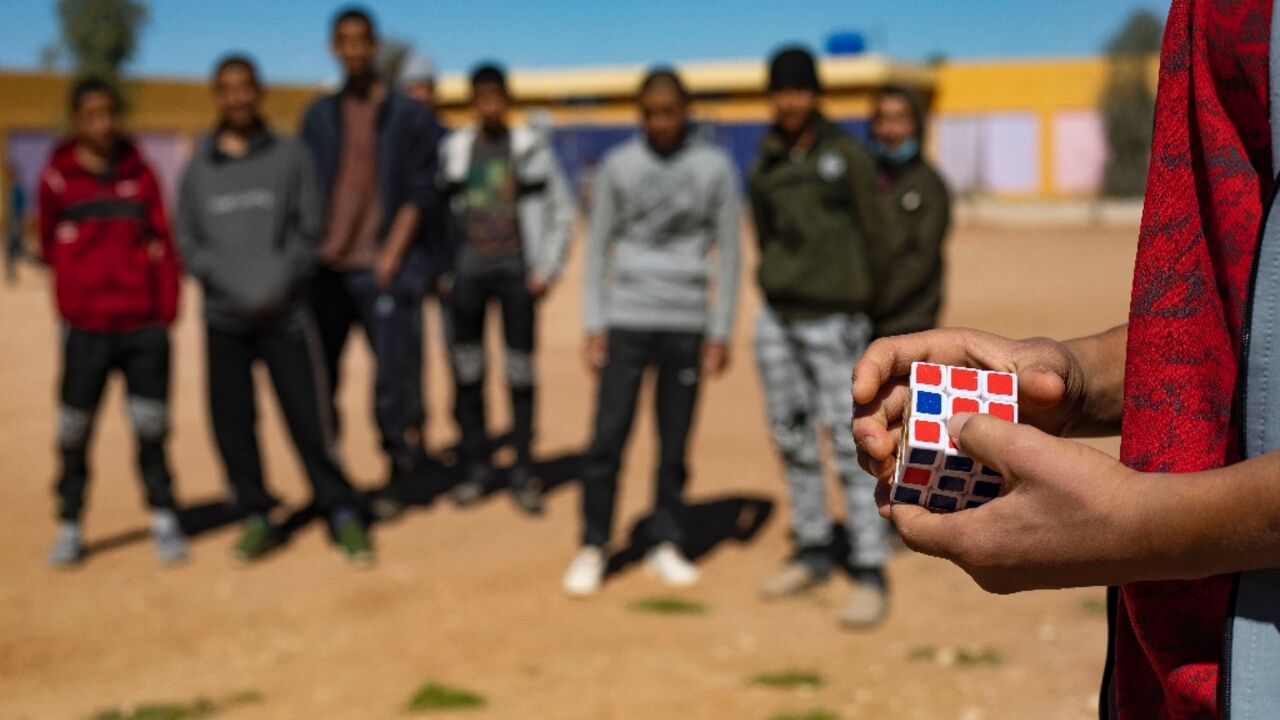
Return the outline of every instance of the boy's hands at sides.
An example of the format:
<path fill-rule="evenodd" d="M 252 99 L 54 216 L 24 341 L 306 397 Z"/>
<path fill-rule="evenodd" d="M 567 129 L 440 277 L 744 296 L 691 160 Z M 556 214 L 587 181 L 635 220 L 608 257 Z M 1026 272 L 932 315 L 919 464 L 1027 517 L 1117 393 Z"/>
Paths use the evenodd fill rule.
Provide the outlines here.
<path fill-rule="evenodd" d="M 723 340 L 707 340 L 702 344 L 700 355 L 700 361 L 704 375 L 713 377 L 720 375 L 727 371 L 730 363 L 730 352 L 728 343 Z"/>
<path fill-rule="evenodd" d="M 1037 589 L 1121 584 L 1155 577 L 1160 571 L 1148 560 L 1159 555 L 1159 548 L 1152 547 L 1144 498 L 1159 494 L 1152 477 L 1129 469 L 1106 454 L 1082 444 L 1049 435 L 1033 427 L 982 415 L 958 415 L 950 421 L 947 429 L 965 454 L 1000 470 L 1005 478 L 1005 494 L 981 507 L 950 514 L 934 514 L 919 506 L 887 503 L 887 493 L 878 493 L 881 514 L 894 522 L 908 548 L 954 562 L 988 592 L 1007 593 Z"/>

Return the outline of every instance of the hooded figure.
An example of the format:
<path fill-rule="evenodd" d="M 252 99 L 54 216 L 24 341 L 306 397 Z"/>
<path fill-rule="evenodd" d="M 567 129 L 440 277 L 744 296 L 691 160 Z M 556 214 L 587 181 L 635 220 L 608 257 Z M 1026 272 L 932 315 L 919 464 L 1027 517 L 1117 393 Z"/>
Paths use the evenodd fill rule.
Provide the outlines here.
<path fill-rule="evenodd" d="M 936 327 L 941 303 L 943 272 L 942 245 L 950 224 L 950 196 L 944 181 L 921 154 L 927 121 L 924 104 L 915 92 L 903 86 L 887 86 L 875 102 L 870 148 L 876 160 L 879 185 L 898 218 L 902 237 L 881 291 L 877 307 L 875 330 L 877 336 L 889 336 L 926 330 Z"/>

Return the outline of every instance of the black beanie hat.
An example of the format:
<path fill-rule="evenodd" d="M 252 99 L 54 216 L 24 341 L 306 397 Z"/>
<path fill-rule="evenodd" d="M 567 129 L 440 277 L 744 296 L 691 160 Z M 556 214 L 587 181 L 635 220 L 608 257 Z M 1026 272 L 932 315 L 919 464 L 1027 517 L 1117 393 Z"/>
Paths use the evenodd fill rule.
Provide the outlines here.
<path fill-rule="evenodd" d="M 495 63 L 485 63 L 480 65 L 473 70 L 470 78 L 470 82 L 473 92 L 479 85 L 492 85 L 496 86 L 505 94 L 507 91 L 506 78 L 506 74 L 502 67 Z"/>
<path fill-rule="evenodd" d="M 821 87 L 814 58 L 810 52 L 800 46 L 790 46 L 779 51 L 771 58 L 769 74 L 768 90 L 794 89 L 811 90 L 820 93 Z"/>

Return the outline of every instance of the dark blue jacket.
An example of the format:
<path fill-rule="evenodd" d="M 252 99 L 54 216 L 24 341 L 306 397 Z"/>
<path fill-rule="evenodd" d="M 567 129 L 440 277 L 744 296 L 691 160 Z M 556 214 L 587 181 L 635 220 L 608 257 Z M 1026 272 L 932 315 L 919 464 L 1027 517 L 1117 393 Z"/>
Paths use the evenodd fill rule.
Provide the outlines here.
<path fill-rule="evenodd" d="M 391 88 L 378 112 L 375 162 L 383 214 L 379 228 L 379 242 L 384 242 L 395 216 L 406 203 L 416 205 L 422 213 L 421 224 L 430 226 L 429 218 L 436 214 L 439 198 L 436 188 L 438 169 L 437 139 L 441 132 L 433 115 L 419 103 Z M 311 104 L 304 117 L 300 136 L 313 154 L 320 181 L 327 220 L 330 199 L 341 153 L 343 133 L 339 92 L 320 98 Z M 430 246 L 448 242 L 446 237 L 432 237 L 433 233 L 420 231 L 415 242 L 406 253 L 400 275 L 415 286 L 420 282 L 423 289 L 432 269 L 427 267 Z"/>

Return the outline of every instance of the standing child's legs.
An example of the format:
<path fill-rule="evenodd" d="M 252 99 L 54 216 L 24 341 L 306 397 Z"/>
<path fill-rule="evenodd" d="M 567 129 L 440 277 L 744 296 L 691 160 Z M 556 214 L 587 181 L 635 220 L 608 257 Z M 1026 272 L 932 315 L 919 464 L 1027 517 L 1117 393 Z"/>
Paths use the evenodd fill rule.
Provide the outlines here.
<path fill-rule="evenodd" d="M 59 500 L 58 518 L 66 522 L 78 522 L 82 512 L 88 477 L 88 446 L 91 439 L 94 419 L 112 363 L 111 337 L 105 335 L 68 328 L 64 331 L 63 348 L 63 362 L 60 395 L 61 403 L 58 426 L 58 443 L 61 460 L 61 469 L 56 489 Z"/>
<path fill-rule="evenodd" d="M 310 284 L 310 305 L 318 328 L 329 386 L 329 395 L 324 411 L 330 414 L 335 434 L 340 430 L 340 418 L 336 408 L 336 398 L 340 381 L 341 356 L 351 327 L 359 318 L 358 309 L 348 290 L 343 273 L 320 266 Z"/>
<path fill-rule="evenodd" d="M 823 321 L 824 325 L 816 326 L 807 339 L 806 354 L 819 386 L 819 405 L 823 421 L 830 433 L 835 463 L 846 501 L 847 520 L 850 536 L 849 567 L 869 569 L 882 567 L 888 558 L 888 522 L 880 517 L 874 496 L 877 480 L 860 468 L 857 459 L 857 448 L 850 431 L 854 407 L 849 389 L 852 368 L 871 340 L 871 322 L 864 316 L 837 315 Z"/>
<path fill-rule="evenodd" d="M 256 428 L 257 417 L 252 365 L 257 356 L 257 344 L 254 338 L 225 332 L 210 326 L 207 330 L 207 365 L 210 417 L 214 435 L 239 510 L 247 515 L 266 516 L 277 503 L 265 487 Z"/>
<path fill-rule="evenodd" d="M 128 398 L 128 411 L 138 443 L 137 462 L 146 490 L 147 503 L 153 510 L 152 536 L 158 558 L 165 563 L 181 562 L 187 558 L 186 546 L 174 507 L 171 476 L 167 462 L 165 445 L 169 429 L 169 413 L 168 402 L 170 371 L 170 343 L 167 329 L 159 326 L 150 326 L 117 337 L 117 363 L 125 376 Z"/>
<path fill-rule="evenodd" d="M 693 423 L 701 376 L 700 359 L 703 337 L 694 333 L 661 333 L 658 338 L 657 355 L 658 366 L 655 393 L 656 417 L 660 446 L 655 505 L 650 528 L 656 542 L 670 542 L 682 548 L 686 540 L 684 524 L 685 507 L 684 491 L 688 474 L 686 463 L 688 442 Z"/>
<path fill-rule="evenodd" d="M 455 382 L 455 414 L 460 430 L 460 465 L 463 469 L 465 479 L 452 492 L 453 500 L 460 505 L 468 505 L 479 499 L 487 488 L 490 472 L 489 463 L 490 457 L 484 398 L 484 383 L 487 365 L 484 343 L 484 334 L 487 306 L 492 291 L 483 278 L 459 276 L 454 288 L 452 302 L 454 321 L 454 342 L 452 360 Z"/>
<path fill-rule="evenodd" d="M 536 323 L 536 305 L 523 276 L 504 279 L 496 289 L 500 298 L 505 345 L 505 376 L 511 398 L 513 416 L 512 443 L 517 455 L 516 466 L 527 472 L 532 461 L 531 448 L 534 421 L 536 377 L 534 358 Z"/>
<path fill-rule="evenodd" d="M 170 369 L 170 344 L 167 330 L 157 326 L 135 331 L 119 338 L 120 354 L 118 362 L 125 376 L 128 398 L 128 410 L 138 443 L 137 463 L 146 489 L 148 505 L 154 509 L 172 509 L 174 505 L 171 476 L 167 463 L 165 447 L 169 428 L 168 400 Z"/>
<path fill-rule="evenodd" d="M 327 393 L 327 384 L 313 322 L 308 312 L 300 310 L 283 319 L 261 338 L 261 354 L 267 365 L 280 407 L 295 447 L 306 471 L 313 490 L 313 501 L 317 509 L 326 515 L 341 507 L 354 508 L 358 503 L 358 498 L 338 462 L 334 451 L 332 429 L 320 411 Z"/>
<path fill-rule="evenodd" d="M 826 490 L 819 451 L 813 382 L 801 356 L 803 351 L 785 323 L 767 308 L 763 308 L 758 321 L 755 342 L 756 355 L 763 383 L 772 440 L 786 467 L 791 513 L 792 534 L 800 559 L 818 580 L 826 577 L 830 563 L 828 548 L 831 542 L 831 522 L 826 503 Z M 766 595 L 789 594 L 795 583 L 782 583 L 775 593 L 766 588 Z M 814 578 L 800 578 L 798 574 L 791 573 L 805 585 Z"/>
<path fill-rule="evenodd" d="M 583 545 L 604 548 L 612 535 L 618 476 L 621 460 L 634 419 L 637 398 L 650 355 L 651 333 L 615 329 L 608 332 L 608 356 L 599 378 L 593 439 L 584 461 L 582 479 Z"/>

